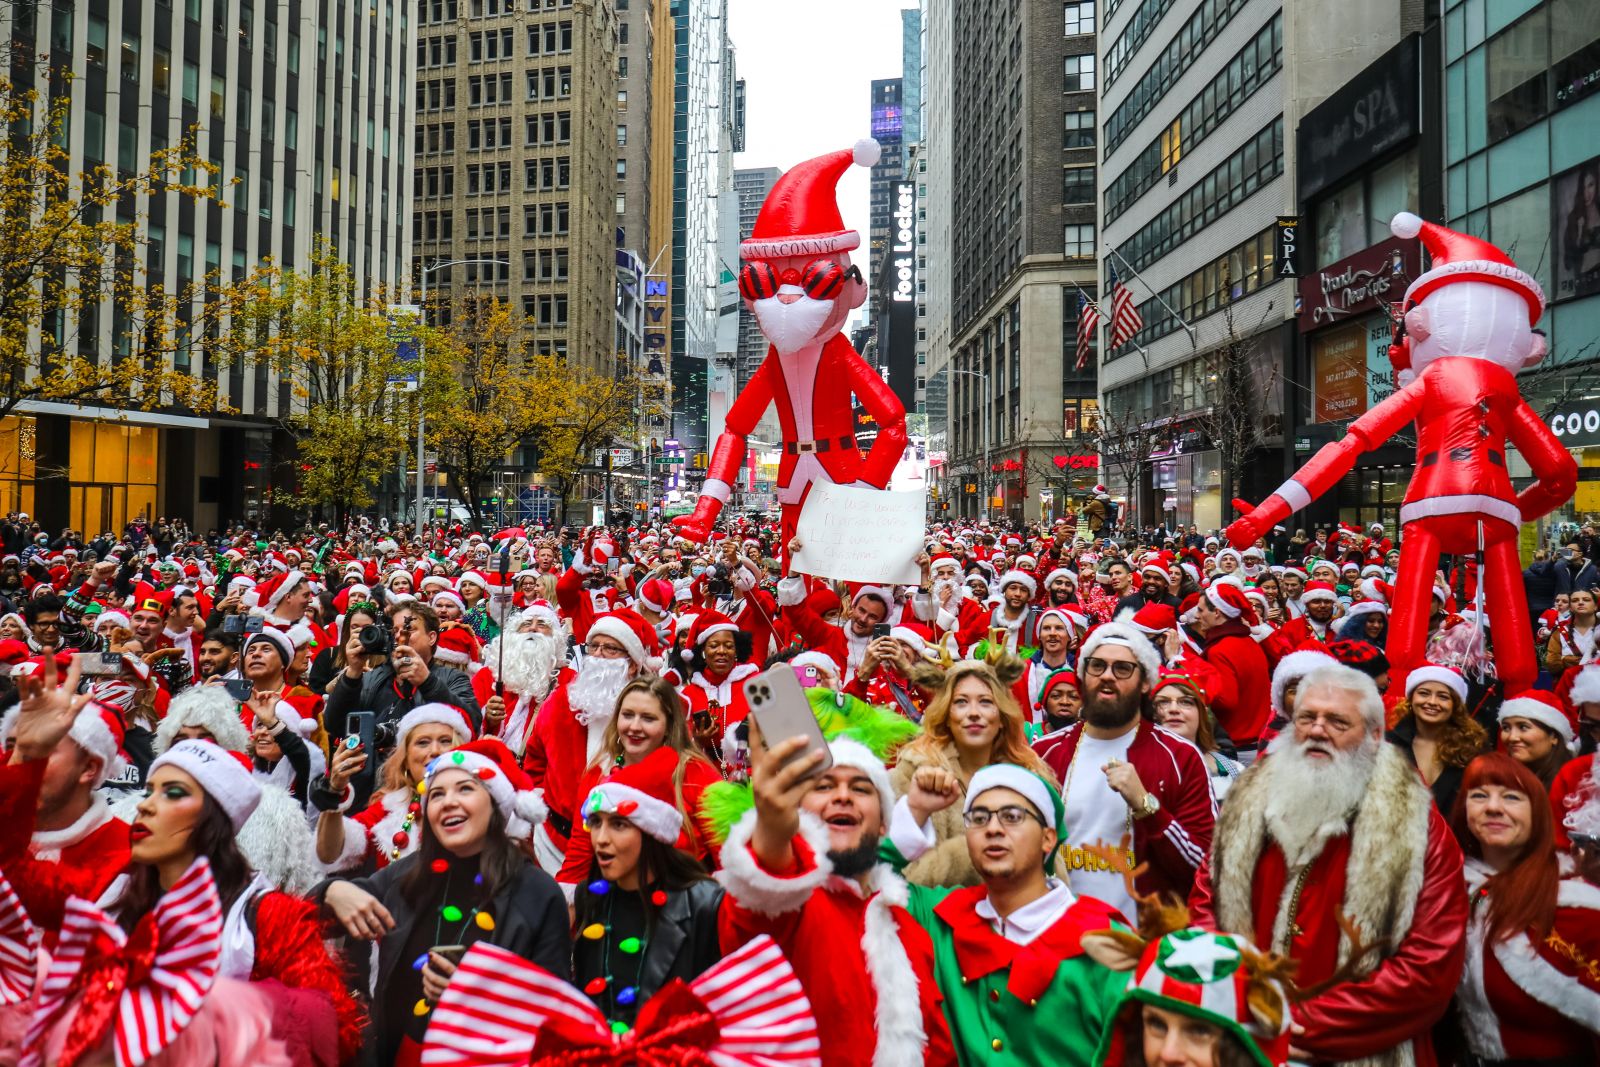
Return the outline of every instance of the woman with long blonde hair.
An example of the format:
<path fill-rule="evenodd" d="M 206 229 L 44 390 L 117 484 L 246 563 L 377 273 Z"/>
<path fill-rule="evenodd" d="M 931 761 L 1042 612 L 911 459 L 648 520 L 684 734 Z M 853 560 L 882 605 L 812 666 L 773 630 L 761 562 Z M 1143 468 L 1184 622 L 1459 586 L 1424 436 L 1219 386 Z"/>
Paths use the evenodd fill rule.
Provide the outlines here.
<path fill-rule="evenodd" d="M 1008 656 L 994 664 L 973 660 L 959 662 L 950 668 L 924 713 L 922 733 L 899 749 L 890 779 L 898 793 L 904 794 L 919 767 L 936 766 L 956 775 L 964 789 L 976 772 L 994 763 L 1016 764 L 1053 782 L 1056 778 L 1028 744 L 1025 719 L 1010 690 L 1023 664 Z M 932 886 L 978 885 L 979 879 L 967 851 L 965 831 L 957 805 L 931 817 L 937 845 L 904 870 L 905 877 L 913 883 Z"/>

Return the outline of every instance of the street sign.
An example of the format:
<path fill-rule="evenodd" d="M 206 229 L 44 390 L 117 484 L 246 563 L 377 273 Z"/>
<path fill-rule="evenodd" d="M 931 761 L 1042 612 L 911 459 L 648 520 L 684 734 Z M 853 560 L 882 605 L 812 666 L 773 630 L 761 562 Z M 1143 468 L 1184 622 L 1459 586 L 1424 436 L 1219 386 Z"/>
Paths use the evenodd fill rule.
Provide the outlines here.
<path fill-rule="evenodd" d="M 415 365 L 418 359 L 418 346 L 413 329 L 421 317 L 421 305 L 405 304 L 393 304 L 388 306 L 388 336 L 395 344 L 395 358 L 397 363 Z M 418 385 L 418 375 L 414 372 L 388 375 L 388 384 L 400 386 L 404 390 L 416 389 Z"/>
<path fill-rule="evenodd" d="M 658 456 L 653 458 L 653 463 L 659 465 L 673 465 L 684 464 L 686 461 L 686 457 L 680 456 Z"/>

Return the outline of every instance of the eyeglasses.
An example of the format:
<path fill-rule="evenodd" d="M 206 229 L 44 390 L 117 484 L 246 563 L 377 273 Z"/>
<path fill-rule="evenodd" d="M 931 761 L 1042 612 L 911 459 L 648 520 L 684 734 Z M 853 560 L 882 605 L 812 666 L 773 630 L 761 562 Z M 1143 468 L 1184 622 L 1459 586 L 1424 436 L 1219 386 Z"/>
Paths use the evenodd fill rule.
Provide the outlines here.
<path fill-rule="evenodd" d="M 1172 709 L 1178 709 L 1198 711 L 1198 704 L 1193 698 L 1187 697 L 1158 697 L 1152 703 L 1153 709 L 1157 711 Z"/>
<path fill-rule="evenodd" d="M 1020 806 L 1011 805 L 995 810 L 978 807 L 974 807 L 964 812 L 963 819 L 965 826 L 970 829 L 986 828 L 993 817 L 998 816 L 1002 826 L 1006 828 L 1016 828 L 1026 820 L 1031 819 L 1044 825 L 1043 819 L 1033 812 Z"/>
<path fill-rule="evenodd" d="M 1340 734 L 1347 733 L 1358 724 L 1342 716 L 1321 714 L 1298 713 L 1293 716 L 1292 722 L 1296 728 L 1303 730 L 1308 730 L 1320 722 L 1329 733 Z"/>
<path fill-rule="evenodd" d="M 739 291 L 744 298 L 754 301 L 774 297 L 782 285 L 799 285 L 811 299 L 826 300 L 838 297 L 846 280 L 863 281 L 859 268 L 854 266 L 845 268 L 831 261 L 817 260 L 810 263 L 801 272 L 789 267 L 780 274 L 770 263 L 759 261 L 748 261 L 739 272 Z"/>
<path fill-rule="evenodd" d="M 621 646 L 610 643 L 598 644 L 591 642 L 585 645 L 586 654 L 603 659 L 617 659 L 626 657 L 628 653 Z"/>
<path fill-rule="evenodd" d="M 1109 662 L 1097 657 L 1090 657 L 1083 664 L 1085 674 L 1089 676 L 1098 676 L 1103 675 L 1109 671 L 1117 680 L 1129 680 L 1139 668 L 1139 663 L 1128 661 L 1121 661 Z"/>

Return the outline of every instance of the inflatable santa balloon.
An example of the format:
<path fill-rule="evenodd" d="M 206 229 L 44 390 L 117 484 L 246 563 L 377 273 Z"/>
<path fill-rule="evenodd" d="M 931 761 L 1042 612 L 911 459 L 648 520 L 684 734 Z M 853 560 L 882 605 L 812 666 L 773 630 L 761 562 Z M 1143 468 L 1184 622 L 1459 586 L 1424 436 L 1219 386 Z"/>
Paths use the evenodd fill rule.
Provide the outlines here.
<path fill-rule="evenodd" d="M 731 484 L 743 464 L 747 438 L 770 404 L 776 403 L 784 442 L 775 495 L 782 506 L 782 545 L 785 556 L 807 494 L 815 481 L 885 489 L 907 442 L 903 404 L 840 332 L 850 312 L 863 304 L 868 290 L 859 269 L 851 265 L 850 251 L 860 246 L 860 234 L 845 228 L 836 201 L 836 183 L 852 163 L 870 168 L 881 156 L 877 142 L 865 139 L 853 147 L 803 162 L 782 175 L 766 198 L 748 239 L 741 243 L 740 292 L 770 344 L 765 359 L 732 405 L 712 455 L 702 493 L 692 514 L 673 520 L 685 537 L 704 542 L 730 494 Z M 866 456 L 857 449 L 852 393 L 871 416 L 879 432 Z"/>
<path fill-rule="evenodd" d="M 1400 513 L 1403 542 L 1388 639 L 1392 686 L 1403 693 L 1405 675 L 1423 660 L 1435 576 L 1441 553 L 1484 554 L 1483 590 L 1494 648 L 1494 664 L 1509 698 L 1533 684 L 1537 669 L 1518 553 L 1518 527 L 1553 510 L 1574 492 L 1577 472 L 1574 460 L 1520 394 L 1515 373 L 1538 362 L 1546 352 L 1545 337 L 1534 329 L 1546 306 L 1541 287 L 1496 246 L 1401 212 L 1390 225 L 1397 237 L 1421 237 L 1432 263 L 1406 290 L 1389 355 L 1397 373 L 1398 391 L 1352 423 L 1344 439 L 1327 445 L 1258 507 L 1234 501 L 1246 514 L 1226 529 L 1230 542 L 1242 548 L 1334 486 L 1362 453 L 1377 447 L 1415 421 L 1418 459 Z M 1535 480 L 1518 494 L 1507 470 L 1506 446 L 1508 439 L 1531 469 Z"/>

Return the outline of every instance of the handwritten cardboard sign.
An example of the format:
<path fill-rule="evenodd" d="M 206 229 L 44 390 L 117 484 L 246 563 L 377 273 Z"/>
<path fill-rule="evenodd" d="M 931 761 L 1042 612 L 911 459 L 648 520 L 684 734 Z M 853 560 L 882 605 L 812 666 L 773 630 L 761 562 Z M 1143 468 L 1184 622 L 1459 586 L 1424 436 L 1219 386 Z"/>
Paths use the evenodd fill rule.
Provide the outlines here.
<path fill-rule="evenodd" d="M 923 491 L 895 492 L 814 482 L 805 502 L 795 533 L 802 547 L 790 560 L 791 571 L 846 581 L 880 584 L 918 584 L 921 570 L 915 560 L 924 547 L 926 497 Z"/>

